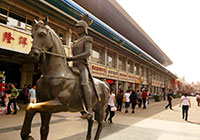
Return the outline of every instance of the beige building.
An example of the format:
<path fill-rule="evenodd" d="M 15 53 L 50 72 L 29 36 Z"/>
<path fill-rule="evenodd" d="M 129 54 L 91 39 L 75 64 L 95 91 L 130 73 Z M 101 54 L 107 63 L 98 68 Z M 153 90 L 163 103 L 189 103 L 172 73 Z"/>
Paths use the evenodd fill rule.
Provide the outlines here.
<path fill-rule="evenodd" d="M 113 89 L 117 90 L 119 88 L 125 90 L 129 88 L 132 88 L 136 90 L 146 87 L 153 92 L 161 92 L 168 88 L 171 88 L 171 80 L 177 77 L 165 68 L 165 66 L 173 63 L 167 56 L 150 38 L 132 19 L 125 19 L 126 13 L 114 2 L 105 3 L 108 7 L 104 9 L 104 19 L 99 13 L 98 8 L 94 10 L 89 9 L 94 2 L 90 1 L 87 7 L 75 0 L 77 3 L 70 0 L 60 1 L 53 1 L 49 0 L 45 1 L 19 0 L 2 0 L 0 6 L 0 71 L 5 71 L 6 82 L 15 82 L 21 87 L 25 84 L 35 84 L 40 75 L 40 66 L 31 64 L 26 61 L 28 57 L 27 57 L 32 45 L 32 39 L 30 35 L 31 31 L 31 27 L 34 19 L 40 20 L 48 16 L 50 21 L 49 25 L 51 26 L 60 37 L 66 50 L 67 55 L 71 55 L 71 47 L 73 46 L 73 42 L 76 38 L 76 33 L 74 30 L 74 26 L 80 18 L 80 15 L 87 13 L 89 14 L 90 18 L 92 21 L 89 30 L 89 35 L 93 37 L 94 40 L 93 45 L 93 52 L 90 58 L 90 66 L 94 77 L 107 81 Z M 118 23 L 114 21 L 116 16 L 121 18 L 124 23 L 131 22 L 126 26 L 122 26 Z M 116 15 L 111 16 L 112 14 L 112 10 L 109 14 L 110 5 L 111 6 Z M 113 25 L 109 21 L 109 16 L 113 18 Z M 90 14 L 85 9 L 92 12 Z M 128 30 L 130 25 L 131 31 Z M 80 4 L 85 8 L 81 8 Z"/>

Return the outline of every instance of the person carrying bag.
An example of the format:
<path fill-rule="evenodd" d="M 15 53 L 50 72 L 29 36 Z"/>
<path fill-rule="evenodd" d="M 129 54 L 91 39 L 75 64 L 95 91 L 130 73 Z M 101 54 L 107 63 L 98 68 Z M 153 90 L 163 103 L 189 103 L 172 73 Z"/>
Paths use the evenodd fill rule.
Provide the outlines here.
<path fill-rule="evenodd" d="M 108 106 L 106 110 L 106 113 L 104 121 L 107 121 L 107 118 L 110 113 L 110 115 L 108 119 L 108 123 L 113 123 L 112 120 L 113 116 L 114 118 L 115 112 L 117 109 L 115 106 L 115 97 L 114 90 L 111 90 L 109 99 L 108 104 Z"/>

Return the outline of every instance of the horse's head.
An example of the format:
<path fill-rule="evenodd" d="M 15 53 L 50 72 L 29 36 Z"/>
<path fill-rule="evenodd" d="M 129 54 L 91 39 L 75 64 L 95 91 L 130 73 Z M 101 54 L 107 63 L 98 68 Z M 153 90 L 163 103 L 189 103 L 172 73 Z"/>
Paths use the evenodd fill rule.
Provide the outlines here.
<path fill-rule="evenodd" d="M 46 51 L 50 50 L 53 46 L 53 40 L 51 35 L 49 31 L 49 26 L 47 24 L 47 20 L 43 21 L 36 21 L 35 19 L 35 24 L 32 29 L 33 46 L 32 47 L 30 52 L 29 55 L 31 57 L 31 61 L 36 62 L 40 61 L 41 55 L 42 54 Z"/>

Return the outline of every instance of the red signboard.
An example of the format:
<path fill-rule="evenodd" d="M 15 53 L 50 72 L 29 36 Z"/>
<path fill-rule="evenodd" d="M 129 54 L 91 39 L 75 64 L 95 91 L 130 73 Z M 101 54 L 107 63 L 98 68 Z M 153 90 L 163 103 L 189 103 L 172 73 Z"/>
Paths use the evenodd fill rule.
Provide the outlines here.
<path fill-rule="evenodd" d="M 112 84 L 114 84 L 114 80 L 111 80 L 107 79 L 107 81 L 106 79 L 107 83 Z"/>

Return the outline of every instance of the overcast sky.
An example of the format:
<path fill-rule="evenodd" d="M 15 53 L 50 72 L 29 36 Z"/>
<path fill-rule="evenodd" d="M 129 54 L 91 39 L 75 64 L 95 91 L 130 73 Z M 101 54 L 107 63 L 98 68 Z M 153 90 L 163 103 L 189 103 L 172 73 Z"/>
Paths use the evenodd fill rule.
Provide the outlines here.
<path fill-rule="evenodd" d="M 139 25 L 154 41 L 165 53 L 174 63 L 166 68 L 180 77 L 185 76 L 185 78 L 188 83 L 200 81 L 200 0 L 116 0 Z"/>

